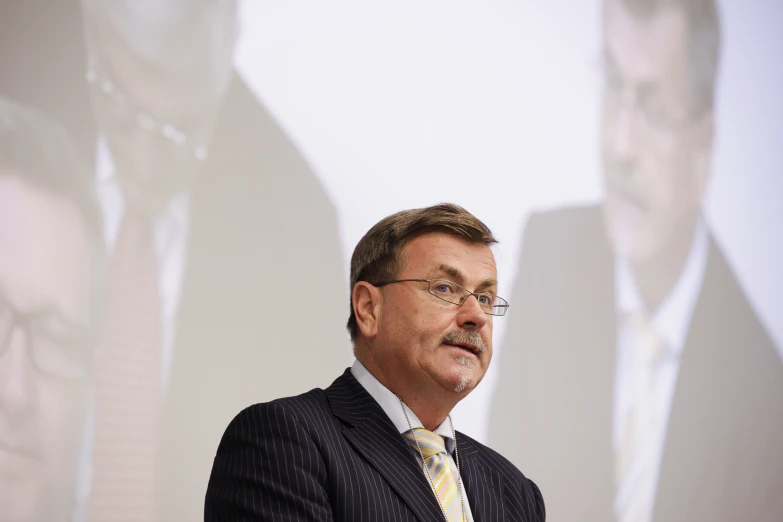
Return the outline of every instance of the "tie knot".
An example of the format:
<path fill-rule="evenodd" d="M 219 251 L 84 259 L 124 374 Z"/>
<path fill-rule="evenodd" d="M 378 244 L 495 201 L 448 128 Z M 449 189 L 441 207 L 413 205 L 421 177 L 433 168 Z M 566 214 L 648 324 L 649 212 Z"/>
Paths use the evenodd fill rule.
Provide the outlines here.
<path fill-rule="evenodd" d="M 656 330 L 654 325 L 649 315 L 645 313 L 637 312 L 630 315 L 637 341 L 636 343 L 646 360 L 652 363 L 659 361 L 665 355 L 666 347 L 661 337 Z"/>
<path fill-rule="evenodd" d="M 650 334 L 654 334 L 654 329 L 650 315 L 647 312 L 638 311 L 630 313 L 631 320 L 636 328 L 640 331 L 650 332 Z"/>
<path fill-rule="evenodd" d="M 415 428 L 404 433 L 409 444 L 416 450 L 418 445 L 425 459 L 438 454 L 447 454 L 444 440 L 440 435 L 422 428 Z"/>

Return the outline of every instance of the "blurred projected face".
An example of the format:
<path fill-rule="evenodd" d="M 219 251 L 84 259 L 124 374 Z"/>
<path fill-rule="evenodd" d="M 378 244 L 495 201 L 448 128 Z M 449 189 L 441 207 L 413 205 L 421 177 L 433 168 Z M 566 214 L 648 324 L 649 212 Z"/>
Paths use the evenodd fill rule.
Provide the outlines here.
<path fill-rule="evenodd" d="M 236 2 L 232 0 L 213 1 L 183 0 L 146 1 L 136 0 L 103 0 L 104 6 L 86 10 L 92 44 L 92 63 L 88 79 L 91 83 L 98 122 L 108 141 L 120 179 L 125 185 L 126 192 L 137 190 L 141 198 L 167 197 L 184 188 L 204 159 L 215 117 L 230 78 L 236 29 Z"/>
<path fill-rule="evenodd" d="M 492 317 L 484 313 L 475 297 L 469 297 L 462 306 L 445 302 L 428 293 L 428 283 L 406 282 L 381 287 L 384 294 L 381 315 L 379 322 L 376 357 L 385 374 L 402 386 L 415 382 L 417 387 L 430 388 L 434 393 L 453 392 L 467 394 L 482 380 L 490 363 L 492 352 Z M 488 245 L 470 243 L 444 233 L 428 233 L 411 240 L 403 249 L 404 268 L 396 279 L 446 279 L 459 284 L 472 291 L 496 293 L 497 275 L 494 257 Z"/>
<path fill-rule="evenodd" d="M 662 252 L 691 231 L 697 219 L 705 187 L 711 144 L 711 116 L 708 110 L 697 111 L 688 73 L 686 22 L 682 12 L 674 7 L 664 7 L 646 17 L 637 15 L 623 5 L 622 0 L 607 0 L 604 11 L 605 81 L 602 145 L 606 194 L 604 213 L 610 239 L 618 252 L 633 261 L 644 261 Z"/>
<path fill-rule="evenodd" d="M 90 249 L 81 216 L 73 205 L 61 198 L 30 187 L 0 169 L 0 277 L 0 521 L 66 520 L 73 509 L 76 485 L 77 467 L 86 414 L 91 353 L 87 332 L 90 306 Z"/>

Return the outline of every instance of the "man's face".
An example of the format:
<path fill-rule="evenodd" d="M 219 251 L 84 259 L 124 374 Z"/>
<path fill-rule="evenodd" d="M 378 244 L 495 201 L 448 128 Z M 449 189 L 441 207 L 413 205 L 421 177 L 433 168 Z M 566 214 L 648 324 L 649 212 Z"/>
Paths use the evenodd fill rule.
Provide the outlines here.
<path fill-rule="evenodd" d="M 492 317 L 484 313 L 475 297 L 470 297 L 460 306 L 442 301 L 429 293 L 427 283 L 406 282 L 383 286 L 383 302 L 379 319 L 376 357 L 385 375 L 394 381 L 395 385 L 441 394 L 447 392 L 466 395 L 482 380 L 490 363 L 492 352 Z M 494 257 L 489 247 L 482 244 L 469 243 L 456 237 L 437 232 L 422 235 L 410 241 L 403 249 L 403 269 L 397 279 L 446 279 L 459 284 L 472 291 L 496 293 L 497 275 Z"/>
<path fill-rule="evenodd" d="M 602 145 L 606 194 L 604 214 L 610 238 L 616 251 L 634 261 L 642 262 L 666 250 L 677 239 L 690 232 L 698 216 L 706 182 L 711 144 L 711 111 L 695 109 L 698 103 L 689 84 L 687 52 L 687 26 L 682 12 L 675 7 L 665 7 L 649 17 L 639 16 L 628 10 L 620 0 L 607 0 L 604 11 L 605 81 Z"/>
<path fill-rule="evenodd" d="M 119 10 L 113 17 L 101 11 L 88 11 L 87 20 L 92 43 L 93 68 L 96 78 L 92 89 L 97 120 L 105 135 L 126 191 L 138 190 L 142 199 L 160 193 L 165 198 L 184 187 L 200 165 L 196 151 L 208 146 L 212 127 L 231 72 L 236 14 L 232 2 L 221 2 L 219 9 L 210 3 L 202 9 L 215 9 L 215 16 L 203 16 L 191 24 L 186 23 L 194 9 L 183 2 L 164 23 L 157 23 L 142 16 L 138 9 Z M 144 38 L 163 55 L 172 46 L 179 51 L 167 53 L 173 63 L 157 62 L 128 43 L 129 38 Z M 105 80 L 109 80 L 115 89 L 109 95 L 100 88 Z M 168 126 L 172 136 L 177 135 L 176 139 L 166 137 L 163 131 Z M 174 39 L 167 33 L 182 34 L 182 39 Z M 146 126 L 143 121 L 155 122 Z"/>
<path fill-rule="evenodd" d="M 91 251 L 82 216 L 70 202 L 27 185 L 0 170 L 0 276 L 0 521 L 62 520 L 74 507 L 78 460 L 86 416 L 92 351 L 89 337 L 91 282 Z"/>

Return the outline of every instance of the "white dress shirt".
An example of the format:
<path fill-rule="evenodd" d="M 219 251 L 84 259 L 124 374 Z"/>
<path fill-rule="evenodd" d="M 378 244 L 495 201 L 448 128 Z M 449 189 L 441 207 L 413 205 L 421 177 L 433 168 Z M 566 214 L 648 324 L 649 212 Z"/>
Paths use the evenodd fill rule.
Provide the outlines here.
<path fill-rule="evenodd" d="M 707 263 L 709 242 L 705 224 L 699 220 L 683 271 L 671 291 L 650 317 L 653 329 L 662 340 L 665 352 L 653 371 L 654 430 L 641 443 L 639 462 L 652 466 L 654 482 L 652 498 L 645 502 L 645 511 L 650 517 L 653 509 L 672 400 L 674 394 L 680 362 L 694 309 L 701 291 Z M 634 385 L 645 371 L 642 354 L 633 351 L 635 337 L 640 334 L 631 320 L 632 315 L 638 313 L 648 314 L 627 261 L 617 258 L 615 262 L 615 297 L 617 305 L 618 328 L 617 335 L 617 360 L 614 390 L 613 425 L 613 444 L 616 453 L 619 449 L 624 422 L 632 405 Z M 615 507 L 625 505 L 624 498 L 632 493 L 621 485 L 617 493 Z"/>
<path fill-rule="evenodd" d="M 410 425 L 409 425 L 402 408 L 400 401 L 395 394 L 388 389 L 367 370 L 360 361 L 355 360 L 351 369 L 351 373 L 364 388 L 379 404 L 401 434 L 403 434 L 413 428 L 425 428 L 413 411 L 405 405 Z M 455 482 L 460 484 L 457 468 L 452 454 L 454 446 L 452 427 L 448 418 L 434 431 L 444 439 L 449 455 L 449 459 Z M 467 522 L 474 522 L 463 483 L 460 487 L 463 495 L 465 513 Z M 423 461 L 420 455 L 415 456 L 423 469 Z"/>

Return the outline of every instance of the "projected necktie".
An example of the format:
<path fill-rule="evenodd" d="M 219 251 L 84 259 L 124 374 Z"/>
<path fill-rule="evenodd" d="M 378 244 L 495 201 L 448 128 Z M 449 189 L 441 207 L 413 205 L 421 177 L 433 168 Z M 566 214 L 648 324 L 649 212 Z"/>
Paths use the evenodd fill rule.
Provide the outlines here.
<path fill-rule="evenodd" d="M 435 495 L 449 522 L 458 522 L 463 520 L 462 505 L 459 491 L 446 450 L 444 441 L 442 437 L 430 431 L 420 428 L 415 428 L 405 433 L 405 437 L 416 452 L 421 451 L 421 455 L 424 461 L 423 470 L 428 476 Z"/>
<path fill-rule="evenodd" d="M 128 209 L 123 219 L 112 257 L 109 279 L 109 294 L 105 342 L 99 351 L 96 372 L 96 425 L 93 464 L 93 479 L 87 518 L 88 522 L 150 522 L 155 519 L 156 463 L 161 395 L 162 318 L 158 284 L 158 266 L 154 244 L 153 226 L 150 218 Z"/>
<path fill-rule="evenodd" d="M 657 420 L 655 416 L 655 378 L 658 365 L 664 352 L 664 345 L 654 330 L 647 314 L 636 313 L 630 317 L 633 328 L 634 336 L 631 348 L 640 360 L 640 371 L 636 372 L 631 406 L 625 420 L 616 459 L 617 503 L 616 507 L 619 522 L 648 522 L 652 511 L 646 507 L 651 505 L 655 488 L 654 465 L 649 453 L 650 442 Z"/>

